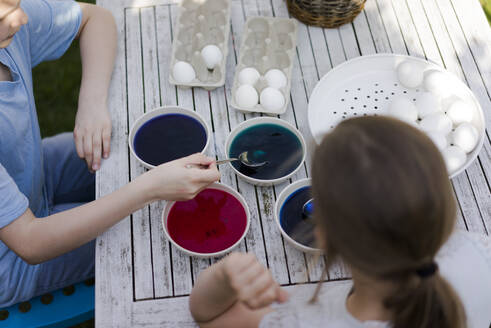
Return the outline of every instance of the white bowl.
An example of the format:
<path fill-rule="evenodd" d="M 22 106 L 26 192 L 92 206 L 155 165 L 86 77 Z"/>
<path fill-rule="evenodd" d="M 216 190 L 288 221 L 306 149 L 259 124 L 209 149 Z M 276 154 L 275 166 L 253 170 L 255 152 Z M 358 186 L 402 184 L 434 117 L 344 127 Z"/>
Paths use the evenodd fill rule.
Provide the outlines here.
<path fill-rule="evenodd" d="M 162 213 L 162 217 L 163 229 L 166 237 L 176 248 L 185 253 L 191 256 L 203 258 L 217 257 L 229 252 L 238 245 L 243 239 L 247 233 L 249 229 L 250 223 L 250 218 L 249 209 L 247 204 L 244 198 L 235 190 L 223 184 L 218 183 L 214 183 L 205 189 L 215 189 L 223 191 L 235 197 L 241 204 L 246 214 L 246 226 L 240 238 L 231 246 L 223 250 L 217 252 L 211 253 L 200 253 L 189 250 L 183 247 L 173 240 L 168 231 L 167 226 L 167 222 L 170 211 L 176 202 L 167 202 Z"/>
<path fill-rule="evenodd" d="M 474 105 L 475 113 L 472 123 L 479 133 L 479 142 L 472 151 L 468 153 L 466 163 L 449 173 L 449 178 L 454 178 L 468 168 L 477 157 L 483 145 L 486 134 L 484 116 L 482 108 L 471 89 L 454 74 L 431 62 L 420 58 L 397 54 L 375 54 L 373 55 L 357 57 L 342 63 L 325 74 L 316 85 L 309 99 L 308 110 L 308 121 L 311 132 L 316 142 L 320 144 L 324 135 L 336 127 L 339 122 L 355 116 L 372 115 L 386 115 L 389 107 L 395 97 L 404 96 L 418 100 L 424 91 L 424 82 L 418 88 L 406 88 L 399 81 L 396 71 L 399 64 L 405 61 L 410 61 L 426 70 L 437 70 L 445 76 L 447 86 L 454 96 L 461 98 L 467 103 Z"/>
<path fill-rule="evenodd" d="M 292 238 L 286 233 L 281 225 L 280 220 L 280 214 L 281 208 L 290 195 L 302 187 L 311 186 L 311 178 L 304 178 L 306 179 L 301 179 L 291 184 L 282 191 L 278 197 L 275 204 L 275 221 L 279 229 L 285 240 L 298 249 L 304 252 L 311 253 L 322 253 L 321 249 L 309 247 L 302 244 L 296 241 Z"/>
<path fill-rule="evenodd" d="M 199 114 L 192 110 L 180 107 L 172 106 L 163 107 L 157 108 L 146 113 L 138 118 L 131 127 L 128 139 L 128 142 L 130 149 L 131 154 L 145 167 L 151 169 L 155 167 L 155 166 L 146 162 L 137 155 L 134 149 L 134 138 L 137 132 L 145 123 L 154 118 L 161 115 L 170 114 L 179 114 L 188 116 L 198 121 L 202 126 L 205 130 L 206 136 L 206 141 L 205 145 L 201 151 L 201 153 L 205 153 L 209 145 L 210 135 L 210 129 L 208 125 L 204 119 Z"/>
<path fill-rule="evenodd" d="M 303 165 L 306 155 L 306 143 L 302 135 L 294 126 L 283 120 L 271 117 L 259 117 L 250 119 L 243 122 L 234 128 L 227 137 L 225 148 L 227 158 L 230 152 L 231 145 L 236 136 L 249 127 L 262 124 L 274 124 L 285 128 L 294 133 L 300 142 L 302 147 L 302 159 L 296 168 L 288 174 L 279 178 L 266 180 L 250 177 L 240 172 L 230 163 L 229 164 L 238 176 L 244 180 L 252 184 L 262 186 L 269 186 L 280 183 L 288 179 L 296 173 Z"/>

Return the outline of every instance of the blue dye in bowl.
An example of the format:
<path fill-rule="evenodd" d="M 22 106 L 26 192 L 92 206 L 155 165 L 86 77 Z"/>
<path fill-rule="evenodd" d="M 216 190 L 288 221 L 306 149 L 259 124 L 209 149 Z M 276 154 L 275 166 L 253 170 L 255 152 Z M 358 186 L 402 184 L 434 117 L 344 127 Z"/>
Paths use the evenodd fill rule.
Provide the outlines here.
<path fill-rule="evenodd" d="M 239 172 L 254 179 L 267 180 L 271 180 L 283 177 L 295 171 L 302 161 L 303 157 L 303 152 L 302 143 L 296 135 L 285 127 L 276 124 L 268 123 L 252 125 L 238 134 L 232 141 L 229 150 L 229 158 L 238 157 L 241 152 L 248 151 L 248 157 L 251 162 L 267 162 L 267 164 L 261 167 L 253 169 L 244 166 L 238 161 L 231 163 Z"/>
<path fill-rule="evenodd" d="M 136 133 L 134 139 L 133 144 L 136 155 L 145 162 L 154 166 L 203 151 L 207 141 L 207 137 L 205 127 L 197 120 L 189 116 L 181 114 L 164 114 L 153 118 L 141 126 Z"/>
<path fill-rule="evenodd" d="M 303 210 L 304 204 L 312 198 L 310 185 L 298 189 L 288 196 L 288 197 L 282 205 L 280 210 L 279 217 L 280 225 L 287 235 L 297 242 L 301 244 L 312 248 L 316 248 L 315 242 L 314 229 L 315 228 L 314 219 L 304 215 Z"/>

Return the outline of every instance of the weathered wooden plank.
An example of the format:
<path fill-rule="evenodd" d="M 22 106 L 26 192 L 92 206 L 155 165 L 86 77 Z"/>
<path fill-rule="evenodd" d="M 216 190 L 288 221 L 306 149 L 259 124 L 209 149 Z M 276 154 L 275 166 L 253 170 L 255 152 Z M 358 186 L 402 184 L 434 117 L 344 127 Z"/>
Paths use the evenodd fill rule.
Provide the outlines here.
<path fill-rule="evenodd" d="M 436 0 L 436 7 L 440 10 L 443 24 L 447 32 L 454 51 L 454 56 L 458 62 L 463 74 L 460 79 L 465 80 L 480 102 L 483 107 L 487 107 L 491 104 L 489 95 L 483 82 L 483 79 L 475 62 L 465 36 L 460 26 L 459 21 L 455 14 L 450 0 Z M 491 111 L 486 111 L 485 109 L 484 114 L 487 126 L 491 126 Z M 490 29 L 483 29 L 483 34 L 491 34 Z M 475 0 L 471 0 L 470 3 L 479 3 Z M 491 61 L 489 58 L 487 62 Z"/>
<path fill-rule="evenodd" d="M 147 112 L 161 106 L 160 70 L 157 45 L 156 16 L 156 7 L 147 7 L 141 9 L 141 20 L 142 48 L 144 77 L 145 111 Z M 165 241 L 161 219 L 161 214 L 164 208 L 165 202 L 156 202 L 150 206 L 150 240 L 151 259 L 153 282 L 153 297 L 160 297 L 172 295 L 172 280 L 169 250 L 169 245 Z M 147 238 L 146 234 L 143 238 Z M 135 278 L 135 284 L 137 283 Z"/>
<path fill-rule="evenodd" d="M 400 30 L 402 34 L 403 39 L 409 55 L 419 57 L 425 58 L 423 49 L 420 40 L 410 13 L 406 3 L 404 0 L 395 0 L 391 2 Z"/>
<path fill-rule="evenodd" d="M 332 68 L 342 63 L 348 59 L 356 57 L 360 55 L 359 46 L 367 51 L 375 52 L 374 45 L 369 31 L 365 14 L 362 12 L 355 20 L 354 24 L 346 24 L 335 29 L 324 29 L 323 32 L 327 46 L 326 51 L 321 47 L 316 49 L 318 50 L 312 53 L 317 64 L 318 77 L 320 78 Z M 307 259 L 309 264 L 309 268 L 317 268 L 309 273 L 312 281 L 320 280 L 325 266 L 325 258 L 318 259 L 315 255 L 307 255 Z M 341 279 L 349 276 L 347 271 L 343 271 L 339 264 L 335 264 L 330 268 L 328 278 L 331 279 Z M 312 45 L 321 41 L 320 37 L 316 36 L 315 29 L 310 26 Z M 310 87 L 306 89 L 309 97 L 314 88 Z M 362 31 L 358 38 L 354 35 L 355 27 L 357 32 Z M 326 59 L 331 58 L 331 63 Z"/>
<path fill-rule="evenodd" d="M 315 27 L 308 27 L 312 48 L 317 70 L 317 77 L 321 78 L 334 66 L 344 62 L 346 58 L 340 37 L 339 29 L 322 29 Z M 306 254 L 306 258 L 308 264 L 310 281 L 316 281 L 321 279 L 325 266 L 325 261 L 324 257 L 318 258 L 316 255 Z M 375 51 L 368 28 L 365 15 L 363 13 L 357 17 L 353 25 L 358 33 L 358 28 L 367 33 L 363 33 L 358 35 L 358 39 L 369 37 L 368 42 L 360 43 L 360 47 L 365 46 L 369 50 Z M 348 272 L 342 270 L 335 264 L 331 270 L 330 279 L 336 279 L 348 277 Z M 306 85 L 306 91 L 310 98 L 314 85 L 311 83 Z M 300 50 L 299 55 L 303 70 L 303 60 L 305 56 Z M 309 76 L 314 80 L 314 74 L 310 72 Z M 303 49 L 299 44 L 299 49 Z M 304 73 L 304 79 L 307 77 Z M 309 269 L 314 267 L 314 270 Z"/>
<path fill-rule="evenodd" d="M 193 88 L 194 109 L 205 121 L 212 130 L 213 123 L 211 117 L 210 98 L 209 93 L 211 93 L 206 90 L 201 88 Z M 191 260 L 192 265 L 193 281 L 194 282 L 201 271 L 207 268 L 210 264 L 210 260 L 192 257 Z M 215 135 L 213 132 L 210 136 L 210 145 L 207 150 L 206 154 L 216 159 L 215 148 Z"/>
<path fill-rule="evenodd" d="M 333 66 L 339 65 L 342 62 L 363 55 L 375 54 L 377 46 L 374 40 L 376 39 L 385 38 L 378 36 L 372 36 L 375 31 L 372 30 L 368 23 L 367 17 L 370 16 L 372 20 L 378 21 L 376 17 L 379 12 L 373 12 L 377 8 L 372 6 L 371 6 L 358 15 L 353 24 L 345 24 L 338 28 L 341 39 L 340 41 L 343 46 L 343 52 L 336 46 L 339 42 L 336 37 L 335 33 L 330 32 L 326 30 L 325 33 L 329 51 L 333 60 Z M 343 279 L 350 276 L 349 271 L 343 263 L 339 262 L 335 262 L 329 269 L 328 276 L 329 280 Z M 355 38 L 355 29 L 353 29 L 352 25 L 356 27 L 357 42 L 352 42 Z M 386 42 L 385 48 L 389 44 L 387 39 Z M 371 11 L 370 15 L 367 13 L 367 9 Z M 371 31 L 371 34 L 367 34 L 366 31 Z M 364 33 L 358 34 L 360 31 L 365 31 Z M 379 23 L 379 32 L 380 30 L 381 23 Z"/>
<path fill-rule="evenodd" d="M 190 258 L 186 255 L 171 245 L 171 256 L 174 293 L 175 296 L 186 295 L 190 293 L 192 286 L 192 276 Z M 168 85 L 168 75 L 164 76 L 161 75 L 161 82 L 165 78 L 165 83 L 160 85 L 169 91 L 172 87 L 177 91 L 176 99 L 177 103 L 173 103 L 170 97 L 166 99 L 166 103 L 174 105 L 178 105 L 189 109 L 193 109 L 193 105 L 192 90 L 178 88 Z M 169 24 L 171 29 L 171 39 L 173 38 L 176 25 L 178 10 L 177 6 L 169 6 L 170 18 Z M 171 44 L 164 44 L 158 43 L 159 55 L 166 54 L 165 60 L 169 60 L 166 62 L 161 62 L 160 66 L 165 65 L 169 65 L 170 61 L 169 57 L 167 57 L 171 50 Z M 158 25 L 166 28 L 168 26 Z M 161 22 L 159 23 L 163 24 L 166 22 Z"/>
<path fill-rule="evenodd" d="M 307 177 L 310 169 L 315 143 L 310 131 L 307 117 L 308 103 L 308 98 L 313 90 L 319 79 L 318 65 L 324 70 L 326 70 L 326 65 L 330 66 L 329 56 L 323 34 L 321 29 L 317 29 L 309 30 L 305 24 L 298 24 L 297 47 L 297 53 L 292 74 L 291 103 L 287 111 L 281 118 L 289 121 L 292 125 L 296 126 L 305 138 L 307 145 L 307 152 L 306 163 L 307 173 L 303 170 L 298 172 L 292 180 L 296 180 Z M 319 280 L 324 269 L 324 258 L 317 259 L 313 254 L 305 254 L 305 260 L 307 264 L 307 274 L 310 281 L 314 281 Z M 291 247 L 284 247 L 288 257 L 289 265 L 299 262 L 299 264 L 303 264 L 302 258 L 298 256 L 301 253 Z M 276 16 L 283 17 L 288 17 L 288 12 L 284 1 L 273 1 L 273 8 Z M 316 47 L 323 59 L 316 62 L 314 55 L 313 47 Z M 303 272 L 296 279 L 290 271 L 290 276 L 300 282 L 303 277 Z M 284 186 L 279 186 L 275 188 L 277 196 Z M 298 268 L 292 268 L 297 273 Z"/>
<path fill-rule="evenodd" d="M 156 300 L 149 302 L 138 302 L 133 304 L 134 317 L 132 324 L 136 327 L 145 327 L 149 328 L 166 327 L 174 327 L 178 328 L 185 327 L 197 327 L 192 318 L 189 312 L 188 307 L 189 297 L 179 297 L 177 298 Z M 316 283 L 303 284 L 283 287 L 290 295 L 290 297 L 298 301 L 303 301 L 307 302 L 312 296 L 317 285 Z M 332 288 L 340 286 L 351 286 L 352 281 L 343 281 L 324 282 L 321 288 Z M 175 314 L 170 317 L 169 313 Z"/>
<path fill-rule="evenodd" d="M 293 247 L 286 241 L 283 238 L 274 221 L 274 205 L 270 223 L 271 228 L 275 230 L 274 234 L 278 237 L 273 236 L 278 242 L 273 245 L 277 247 L 277 252 L 281 253 L 284 252 L 285 259 L 288 272 L 289 279 L 291 283 L 298 283 L 305 282 L 309 280 L 307 267 L 304 254 Z M 268 16 L 284 17 L 288 17 L 288 13 L 284 2 L 280 3 L 266 3 L 267 5 L 260 6 L 260 3 L 258 3 L 259 11 L 263 13 L 266 12 Z M 290 102 L 286 111 L 281 117 L 284 121 L 285 120 L 294 126 L 298 127 L 295 117 L 294 110 L 291 102 Z M 274 197 L 275 203 L 278 196 L 284 188 L 290 184 L 290 181 L 287 181 L 274 187 Z M 290 179 L 293 181 L 307 177 L 305 168 L 303 168 Z M 298 75 L 292 71 L 292 79 L 302 79 L 302 75 Z M 310 43 L 305 51 L 312 51 Z M 294 96 L 291 94 L 290 98 Z"/>
<path fill-rule="evenodd" d="M 150 7 L 158 5 L 174 5 L 180 3 L 180 0 L 119 0 L 116 2 L 112 0 L 97 0 L 97 4 L 103 4 L 104 6 L 108 6 L 113 7 L 117 9 L 132 8 L 137 8 Z"/>
<path fill-rule="evenodd" d="M 340 27 L 335 29 L 324 29 L 323 32 L 325 37 L 332 66 L 334 67 L 345 61 L 347 57 L 344 48 L 343 43 L 341 38 Z M 372 52 L 375 52 L 374 47 Z M 373 47 L 373 41 L 372 44 Z"/>
<path fill-rule="evenodd" d="M 466 203 L 470 201 L 469 195 L 470 187 L 469 183 L 466 184 L 466 178 L 461 176 L 456 179 L 460 179 L 461 183 L 457 184 L 456 192 L 457 194 L 462 196 L 457 198 L 461 199 L 463 197 L 462 195 L 467 195 Z M 464 211 L 469 211 L 473 208 L 471 203 L 471 205 L 467 207 L 465 202 L 464 202 L 462 207 Z M 384 11 L 387 20 L 392 20 L 394 19 L 390 17 L 390 12 L 388 11 Z M 471 219 L 474 219 L 476 214 L 475 211 L 473 214 L 469 212 L 467 216 Z M 396 37 L 397 33 L 394 33 L 389 36 L 393 37 Z M 436 13 L 434 12 L 429 13 L 433 17 Z M 385 26 L 392 26 L 390 25 L 386 23 Z M 377 42 L 378 39 L 375 40 L 376 46 L 378 41 Z M 475 226 L 471 224 L 470 226 Z M 395 42 L 392 43 L 396 44 Z M 479 224 L 476 225 L 479 226 Z"/>
<path fill-rule="evenodd" d="M 127 59 L 128 103 L 128 122 L 130 127 L 144 112 L 144 101 L 142 73 L 142 44 L 140 26 L 140 9 L 128 9 L 126 12 L 126 40 L 127 44 L 126 53 Z M 133 270 L 135 279 L 135 299 L 153 298 L 153 281 L 151 261 L 150 234 L 149 212 L 147 206 L 137 211 L 132 214 L 132 222 L 133 232 L 132 236 L 133 246 L 133 256 L 134 266 Z M 146 171 L 144 167 L 138 162 L 134 156 L 130 156 L 130 179 L 134 179 Z"/>
<path fill-rule="evenodd" d="M 413 56 L 425 58 L 426 54 L 425 51 L 427 51 L 428 55 L 427 59 L 442 66 L 445 65 L 440 55 L 438 48 L 431 30 L 422 7 L 420 6 L 418 2 L 411 2 L 407 3 L 403 0 L 396 0 L 393 3 L 400 25 L 404 38 L 411 41 L 412 45 L 417 44 L 417 47 L 412 48 L 408 45 L 409 54 Z M 461 228 L 466 229 L 467 225 L 466 224 L 459 204 L 457 214 L 457 225 Z M 411 3 L 411 7 L 407 6 Z M 412 17 L 415 21 L 411 20 Z"/>
<path fill-rule="evenodd" d="M 326 39 L 322 28 L 313 26 L 308 26 L 308 32 L 310 40 L 310 46 L 313 56 L 317 73 L 317 79 L 319 79 L 329 71 L 333 67 L 332 64 L 331 54 L 329 53 Z M 311 92 L 307 94 L 310 97 Z"/>
<path fill-rule="evenodd" d="M 391 53 L 393 49 L 392 48 L 387 35 L 387 29 L 392 28 L 384 25 L 383 21 L 381 19 L 376 0 L 366 2 L 364 11 L 365 11 L 372 36 L 376 49 L 378 53 Z"/>
<path fill-rule="evenodd" d="M 453 9 L 452 4 L 449 0 L 437 0 L 436 2 L 439 9 L 445 19 L 444 22 L 454 48 L 466 82 L 476 96 L 483 109 L 486 126 L 491 126 L 491 101 L 478 68 L 475 63 L 474 59 L 458 20 Z M 475 161 L 466 171 L 483 221 L 484 225 L 488 224 L 487 231 L 491 228 L 491 203 L 490 190 L 485 178 L 479 162 Z M 481 161 L 487 166 L 491 165 L 491 161 L 489 157 L 481 156 Z M 490 28 L 482 32 L 485 34 L 491 34 Z M 485 141 L 487 147 L 489 147 L 489 140 L 487 137 Z M 469 1 L 472 3 L 477 4 L 477 1 Z M 487 60 L 491 63 L 491 58 Z"/>
<path fill-rule="evenodd" d="M 177 103 L 176 87 L 170 84 L 168 78 L 171 72 L 170 64 L 171 60 L 171 52 L 173 36 L 172 34 L 173 30 L 171 12 L 170 6 L 165 5 L 156 6 L 156 26 L 157 42 L 158 64 L 160 83 L 160 88 L 161 104 L 164 106 L 175 106 Z"/>
<path fill-rule="evenodd" d="M 351 274 L 347 265 L 341 261 L 339 260 L 333 263 L 329 269 L 328 276 L 329 280 L 337 280 L 349 278 L 351 277 Z"/>
<path fill-rule="evenodd" d="M 479 221 L 479 217 L 476 212 L 470 212 L 470 209 L 475 206 L 472 202 L 472 192 L 469 183 L 464 176 L 460 175 L 457 179 L 454 179 L 454 186 L 459 199 L 462 203 L 461 205 L 464 212 L 467 212 L 466 217 L 471 221 L 467 226 L 469 229 L 482 231 L 483 227 L 485 229 Z M 472 180 L 476 180 L 475 177 L 481 175 L 478 162 L 474 162 L 466 172 L 470 175 Z M 428 5 L 426 9 L 429 14 L 432 17 L 440 13 L 435 11 L 436 8 Z M 482 187 L 487 188 L 485 180 L 482 180 L 481 183 L 476 184 L 476 189 L 481 192 Z M 460 65 L 454 67 L 454 73 L 463 78 L 463 77 Z M 437 41 L 440 48 L 440 41 L 443 36 L 440 35 L 440 37 L 432 41 L 428 38 L 424 41 L 429 42 L 433 42 L 435 46 Z M 448 56 L 452 56 L 452 49 L 447 49 L 441 54 L 447 53 L 447 55 L 443 55 L 443 61 Z M 442 28 L 435 27 L 433 31 L 437 33 L 445 33 Z M 448 43 L 441 42 L 441 47 L 445 47 L 445 43 L 448 48 Z M 432 59 L 437 62 L 439 58 L 437 57 Z M 483 193 L 483 192 L 477 193 L 480 197 Z M 447 63 L 442 61 L 441 64 L 445 64 Z M 484 198 L 482 202 L 487 202 Z M 462 200 L 463 196 L 467 199 Z M 429 34 L 427 30 L 425 34 Z"/>
<path fill-rule="evenodd" d="M 152 257 L 154 281 L 154 289 L 155 297 L 165 297 L 173 295 L 172 272 L 172 267 L 170 255 L 171 249 L 170 243 L 165 237 L 161 218 L 161 214 L 165 206 L 166 201 L 162 201 L 151 204 L 150 209 L 151 235 L 152 241 Z M 169 6 L 163 5 L 155 6 L 155 21 L 156 31 L 154 32 L 156 43 L 157 64 L 159 80 L 159 105 L 176 105 L 176 89 L 168 83 L 169 66 L 171 54 L 169 50 L 172 42 L 171 35 L 171 30 L 170 11 Z"/>
<path fill-rule="evenodd" d="M 237 189 L 248 203 L 250 214 L 250 226 L 248 234 L 246 236 L 246 245 L 247 251 L 255 254 L 258 259 L 262 264 L 267 265 L 266 253 L 264 241 L 264 237 L 262 233 L 258 202 L 256 200 L 256 192 L 255 187 L 237 178 Z M 231 27 L 233 46 L 229 53 L 229 58 L 227 58 L 227 68 L 225 88 L 225 95 L 226 99 L 231 99 L 231 89 L 233 84 L 233 80 L 236 62 L 240 51 L 239 47 L 241 40 L 243 27 L 245 23 L 244 8 L 241 1 L 237 0 L 233 2 L 231 10 Z M 230 101 L 227 101 L 227 105 L 228 117 L 230 130 L 245 120 L 245 115 L 230 106 Z M 256 114 L 248 114 L 247 117 L 254 117 Z M 222 154 L 226 157 L 225 149 Z"/>
<path fill-rule="evenodd" d="M 463 230 L 468 230 L 466 223 L 463 217 L 462 212 L 458 203 L 457 202 L 457 206 L 456 223 L 456 228 Z"/>
<path fill-rule="evenodd" d="M 477 66 L 488 93 L 488 98 L 491 94 L 491 65 L 489 64 L 491 56 L 491 29 L 479 2 L 475 0 L 470 1 L 466 0 L 451 0 L 455 14 L 458 18 L 459 24 L 466 38 L 466 40 L 471 50 L 474 61 Z"/>
<path fill-rule="evenodd" d="M 243 181 L 239 178 L 239 189 L 247 194 L 252 204 L 255 196 L 257 200 L 257 216 L 265 250 L 266 262 L 274 277 L 279 283 L 284 284 L 289 282 L 285 256 L 280 235 L 274 224 L 273 212 L 274 208 L 274 193 L 272 187 L 255 187 Z M 234 37 L 238 34 L 242 34 L 245 18 L 258 15 L 259 11 L 258 2 L 251 0 L 244 0 L 242 4 L 242 16 L 238 10 L 232 10 L 232 27 L 234 31 Z M 230 124 L 232 129 L 246 118 L 247 119 L 258 116 L 255 112 L 244 115 L 235 109 L 229 109 L 230 119 Z M 241 27 L 235 27 L 234 23 L 238 19 L 241 23 Z M 248 235 L 248 250 L 251 251 L 249 244 L 251 241 Z M 261 10 L 265 11 L 267 7 L 262 6 Z M 267 16 L 271 16 L 270 8 Z M 234 39 L 239 41 L 240 37 Z M 230 80 L 233 81 L 233 74 Z M 235 43 L 236 47 L 240 43 Z M 251 221 L 251 229 L 253 227 Z M 239 52 L 236 52 L 237 56 Z"/>
<path fill-rule="evenodd" d="M 214 153 L 218 159 L 228 158 L 225 149 L 226 139 L 230 131 L 230 124 L 229 126 L 227 98 L 225 87 L 220 87 L 210 93 L 211 116 L 213 121 L 215 142 L 214 145 Z M 233 188 L 238 191 L 237 178 L 230 166 L 231 165 L 221 165 L 219 169 L 221 176 L 220 182 Z M 230 83 L 232 86 L 233 81 L 228 82 L 227 78 L 233 79 L 234 69 L 236 64 L 234 50 L 234 45 L 231 37 L 228 41 L 229 53 L 226 63 L 226 79 L 225 84 Z M 247 251 L 245 238 L 234 251 L 243 252 Z M 217 262 L 220 258 L 214 258 L 210 261 L 213 263 Z M 252 201 L 247 201 L 248 205 Z"/>
<path fill-rule="evenodd" d="M 352 24 L 345 24 L 339 27 L 338 27 L 346 57 L 347 59 L 351 59 L 357 57 L 361 55 L 358 45 L 358 40 L 357 41 L 355 34 Z M 359 40 L 361 43 L 365 40 Z M 366 13 L 366 10 L 362 11 Z"/>
<path fill-rule="evenodd" d="M 421 45 L 425 55 L 425 58 L 443 67 L 443 62 L 439 51 L 437 43 L 435 42 L 432 30 L 428 22 L 428 18 L 426 13 L 420 1 L 415 1 L 395 0 L 398 2 L 405 2 L 409 10 L 409 14 L 412 18 L 413 24 L 416 30 L 420 40 Z"/>
<path fill-rule="evenodd" d="M 402 54 L 407 54 L 408 50 L 405 43 L 402 35 L 400 26 L 399 25 L 392 6 L 391 1 L 376 0 L 376 1 L 380 16 L 385 28 L 390 45 L 393 53 Z"/>
<path fill-rule="evenodd" d="M 461 66 L 447 29 L 443 20 L 442 15 L 436 3 L 433 1 L 423 1 L 422 3 L 427 15 L 432 18 L 428 20 L 435 38 L 433 42 L 437 43 L 440 52 L 445 66 L 449 71 L 455 74 L 461 79 L 465 81 L 465 77 Z M 485 232 L 485 228 L 483 224 L 482 217 L 471 187 L 469 180 L 466 175 L 472 170 L 468 169 L 465 174 L 461 174 L 452 180 L 455 192 L 460 205 L 469 230 L 476 231 Z M 471 165 L 479 171 L 476 162 Z M 450 19 L 448 16 L 446 19 Z"/>
<path fill-rule="evenodd" d="M 131 315 L 130 306 L 133 296 L 131 245 L 131 223 L 129 218 L 125 218 L 118 224 L 114 226 L 97 238 L 96 247 L 96 260 L 95 272 L 96 276 L 95 289 L 95 319 L 97 327 L 107 327 L 120 326 L 119 320 L 129 322 Z M 99 198 L 112 192 L 126 184 L 129 180 L 128 155 L 128 150 L 126 142 L 127 129 L 125 52 L 124 41 L 125 35 L 124 10 L 106 1 L 103 5 L 112 12 L 116 20 L 118 37 L 116 61 L 108 96 L 108 107 L 111 113 L 112 129 L 111 152 L 110 157 L 104 161 L 96 177 L 96 197 Z"/>

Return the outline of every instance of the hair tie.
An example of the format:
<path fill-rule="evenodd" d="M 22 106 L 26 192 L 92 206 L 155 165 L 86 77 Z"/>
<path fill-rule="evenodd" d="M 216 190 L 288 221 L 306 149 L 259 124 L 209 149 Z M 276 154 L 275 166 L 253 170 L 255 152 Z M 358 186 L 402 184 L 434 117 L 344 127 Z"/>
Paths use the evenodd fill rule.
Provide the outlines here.
<path fill-rule="evenodd" d="M 422 279 L 427 278 L 435 274 L 435 273 L 438 269 L 438 264 L 433 261 L 431 262 L 423 265 L 418 269 L 416 271 L 417 275 Z"/>

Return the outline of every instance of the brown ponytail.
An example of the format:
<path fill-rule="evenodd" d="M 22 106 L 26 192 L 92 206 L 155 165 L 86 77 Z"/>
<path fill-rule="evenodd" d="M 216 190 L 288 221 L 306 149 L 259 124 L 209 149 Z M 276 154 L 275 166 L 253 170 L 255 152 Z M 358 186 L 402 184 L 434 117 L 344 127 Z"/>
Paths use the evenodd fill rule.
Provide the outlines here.
<path fill-rule="evenodd" d="M 435 255 L 450 235 L 455 223 L 456 205 L 445 165 L 438 150 L 428 137 L 415 128 L 397 120 L 384 117 L 364 117 L 347 120 L 341 123 L 327 136 L 316 150 L 312 168 L 313 196 L 316 201 L 315 221 L 324 239 L 329 266 L 339 257 L 353 268 L 369 276 L 385 281 L 392 281 L 396 287 L 394 295 L 390 295 L 385 301 L 385 305 L 392 315 L 392 328 L 465 328 L 464 310 L 458 297 L 451 287 L 441 276 L 438 271 L 418 275 L 422 267 L 433 262 Z"/>
<path fill-rule="evenodd" d="M 452 287 L 437 273 L 429 278 L 418 278 L 411 282 L 407 281 L 401 281 L 399 285 L 400 287 L 396 294 L 386 300 L 385 304 L 387 308 L 392 310 L 393 316 L 393 328 L 412 328 L 416 327 L 423 328 L 445 327 L 460 328 L 465 327 L 465 315 L 459 300 Z"/>

